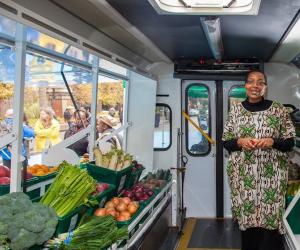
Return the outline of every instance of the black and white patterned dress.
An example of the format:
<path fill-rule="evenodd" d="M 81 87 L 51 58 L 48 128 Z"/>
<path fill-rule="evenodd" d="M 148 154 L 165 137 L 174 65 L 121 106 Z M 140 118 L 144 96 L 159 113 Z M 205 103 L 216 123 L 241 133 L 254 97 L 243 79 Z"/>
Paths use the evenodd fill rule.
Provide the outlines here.
<path fill-rule="evenodd" d="M 231 191 L 232 207 L 233 218 L 237 219 L 241 230 L 245 230 L 252 227 L 260 227 L 271 230 L 278 229 L 280 233 L 285 233 L 282 220 L 285 202 L 285 194 L 287 186 L 287 164 L 288 154 L 273 148 L 266 149 L 244 150 L 232 152 L 229 158 L 227 169 Z M 249 137 L 260 139 L 261 138 L 278 138 L 287 139 L 295 136 L 295 131 L 286 108 L 281 104 L 277 102 L 273 102 L 270 107 L 266 110 L 255 112 L 251 112 L 245 109 L 241 103 L 234 103 L 230 109 L 229 116 L 224 129 L 222 140 L 226 141 L 234 139 Z"/>

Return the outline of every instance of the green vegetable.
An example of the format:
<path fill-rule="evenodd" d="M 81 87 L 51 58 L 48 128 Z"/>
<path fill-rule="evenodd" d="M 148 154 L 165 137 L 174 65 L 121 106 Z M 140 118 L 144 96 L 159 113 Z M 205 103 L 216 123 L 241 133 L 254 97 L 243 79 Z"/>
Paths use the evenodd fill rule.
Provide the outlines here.
<path fill-rule="evenodd" d="M 59 238 L 52 239 L 48 241 L 46 246 L 52 249 L 52 248 L 64 250 L 97 250 L 106 249 L 117 241 L 129 238 L 128 237 L 128 231 L 126 227 L 123 227 L 119 229 L 117 228 L 116 223 L 112 216 L 105 216 L 103 217 L 94 217 L 84 224 L 80 226 L 69 234 L 73 234 L 71 241 L 68 238 L 68 234 L 59 235 Z"/>
<path fill-rule="evenodd" d="M 70 245 L 67 246 L 67 249 L 77 250 L 81 250 L 86 249 L 93 250 L 106 249 L 114 243 L 119 240 L 127 239 L 128 235 L 127 228 L 124 227 L 119 229 L 117 228 L 116 223 L 112 216 L 106 216 L 102 217 L 96 217 L 79 227 L 73 232 L 74 234 L 72 239 Z"/>
<path fill-rule="evenodd" d="M 28 248 L 36 244 L 41 244 L 51 238 L 55 231 L 58 220 L 54 210 L 41 204 L 32 203 L 27 195 L 21 192 L 19 193 L 12 193 L 0 197 L 0 249 L 9 248 L 13 250 L 24 249 Z"/>
<path fill-rule="evenodd" d="M 86 202 L 88 197 L 91 193 L 95 191 L 96 187 L 96 181 L 90 176 L 88 174 L 86 170 L 82 170 L 75 166 L 69 164 L 64 161 L 59 167 L 60 170 L 54 181 L 40 202 L 45 205 L 47 205 L 54 208 L 58 216 L 62 217 L 66 215 L 79 206 Z"/>

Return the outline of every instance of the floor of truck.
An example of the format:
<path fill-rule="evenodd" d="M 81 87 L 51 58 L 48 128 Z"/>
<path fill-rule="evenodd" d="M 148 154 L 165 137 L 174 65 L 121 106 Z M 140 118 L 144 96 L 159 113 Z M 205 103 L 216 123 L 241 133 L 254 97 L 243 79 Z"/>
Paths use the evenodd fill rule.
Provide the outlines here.
<path fill-rule="evenodd" d="M 239 229 L 237 224 L 230 219 L 215 219 L 189 218 L 186 223 L 181 237 L 178 245 L 177 250 L 198 250 L 230 250 L 239 250 L 241 245 L 241 238 Z"/>

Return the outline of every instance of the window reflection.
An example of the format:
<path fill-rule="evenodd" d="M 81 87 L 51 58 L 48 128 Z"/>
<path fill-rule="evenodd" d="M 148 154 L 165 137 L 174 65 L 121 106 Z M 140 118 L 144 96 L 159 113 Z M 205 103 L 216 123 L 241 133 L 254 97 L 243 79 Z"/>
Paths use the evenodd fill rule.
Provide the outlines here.
<path fill-rule="evenodd" d="M 157 104 L 156 107 L 155 114 L 154 135 L 154 149 L 159 150 L 168 149 L 171 144 L 171 112 L 170 107 L 164 104 Z"/>
<path fill-rule="evenodd" d="M 0 16 L 0 33 L 2 33 L 9 36 L 14 37 L 16 32 L 16 22 L 12 20 L 2 16 Z"/>
<path fill-rule="evenodd" d="M 10 47 L 0 44 L 0 138 L 5 135 L 12 132 L 12 114 L 11 110 L 13 107 L 14 85 L 15 54 Z"/>
<path fill-rule="evenodd" d="M 233 104 L 233 103 L 237 102 L 241 102 L 245 100 L 246 98 L 246 91 L 244 86 L 235 86 L 233 87 L 232 87 L 229 93 L 229 104 L 228 111 Z"/>
<path fill-rule="evenodd" d="M 186 108 L 191 119 L 208 134 L 210 133 L 209 118 L 209 96 L 208 89 L 206 86 L 198 84 L 193 84 L 188 87 L 186 92 L 187 96 L 187 106 Z M 197 155 L 202 155 L 208 153 L 209 149 L 209 144 L 207 140 L 194 126 L 189 123 L 191 122 L 186 122 L 187 126 L 187 144 L 188 150 L 190 154 Z"/>

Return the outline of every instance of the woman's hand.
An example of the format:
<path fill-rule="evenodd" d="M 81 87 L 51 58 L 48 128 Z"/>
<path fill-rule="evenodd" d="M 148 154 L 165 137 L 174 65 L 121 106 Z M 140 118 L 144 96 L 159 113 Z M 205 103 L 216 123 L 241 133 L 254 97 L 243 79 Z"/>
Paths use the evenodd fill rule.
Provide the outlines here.
<path fill-rule="evenodd" d="M 254 150 L 256 147 L 257 141 L 258 140 L 250 137 L 246 137 L 248 138 L 239 138 L 237 142 L 237 143 L 242 149 L 249 150 Z"/>
<path fill-rule="evenodd" d="M 256 147 L 259 148 L 264 149 L 271 148 L 273 146 L 274 142 L 275 141 L 271 138 L 260 138 L 262 139 L 257 139 Z"/>

